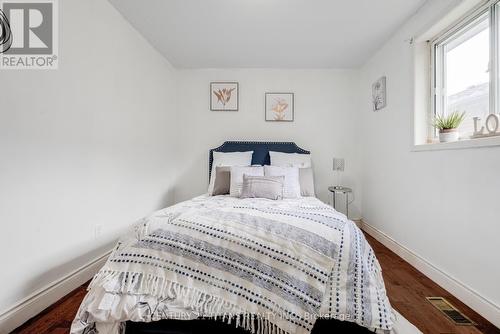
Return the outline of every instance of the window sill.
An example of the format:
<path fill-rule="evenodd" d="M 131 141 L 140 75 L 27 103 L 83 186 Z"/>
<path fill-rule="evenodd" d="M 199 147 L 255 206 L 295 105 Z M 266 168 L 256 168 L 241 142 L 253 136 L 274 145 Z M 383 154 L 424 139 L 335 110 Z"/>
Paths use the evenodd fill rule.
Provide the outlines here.
<path fill-rule="evenodd" d="M 500 136 L 496 136 L 494 137 L 490 137 L 470 139 L 465 139 L 454 142 L 444 143 L 440 143 L 440 142 L 424 144 L 413 145 L 411 149 L 412 152 L 430 151 L 443 150 L 450 150 L 463 149 L 478 148 L 500 146 Z"/>

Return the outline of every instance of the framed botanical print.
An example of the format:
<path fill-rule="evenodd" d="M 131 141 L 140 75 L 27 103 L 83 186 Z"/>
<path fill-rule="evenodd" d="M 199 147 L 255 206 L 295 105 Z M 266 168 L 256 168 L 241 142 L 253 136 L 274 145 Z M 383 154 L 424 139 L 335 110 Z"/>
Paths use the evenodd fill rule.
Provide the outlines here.
<path fill-rule="evenodd" d="M 373 111 L 378 111 L 386 107 L 387 103 L 386 96 L 386 77 L 384 76 L 380 78 L 377 81 L 372 84 L 372 97 Z"/>
<path fill-rule="evenodd" d="M 275 121 L 279 122 L 290 121 L 290 122 L 294 120 L 294 93 L 265 93 L 265 121 Z"/>
<path fill-rule="evenodd" d="M 239 91 L 238 82 L 210 82 L 210 111 L 238 111 L 239 97 Z"/>

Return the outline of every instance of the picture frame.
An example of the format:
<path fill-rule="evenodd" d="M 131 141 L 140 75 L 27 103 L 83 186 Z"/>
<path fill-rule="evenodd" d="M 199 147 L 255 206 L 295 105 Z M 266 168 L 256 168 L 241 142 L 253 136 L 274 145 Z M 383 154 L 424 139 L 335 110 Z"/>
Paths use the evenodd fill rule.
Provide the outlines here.
<path fill-rule="evenodd" d="M 238 111 L 239 107 L 239 82 L 210 82 L 210 111 Z"/>
<path fill-rule="evenodd" d="M 265 121 L 274 122 L 294 122 L 294 93 L 287 92 L 283 93 L 271 92 L 266 92 L 265 95 Z"/>
<path fill-rule="evenodd" d="M 373 111 L 378 111 L 386 107 L 387 103 L 386 92 L 386 76 L 382 76 L 372 84 L 372 99 Z"/>

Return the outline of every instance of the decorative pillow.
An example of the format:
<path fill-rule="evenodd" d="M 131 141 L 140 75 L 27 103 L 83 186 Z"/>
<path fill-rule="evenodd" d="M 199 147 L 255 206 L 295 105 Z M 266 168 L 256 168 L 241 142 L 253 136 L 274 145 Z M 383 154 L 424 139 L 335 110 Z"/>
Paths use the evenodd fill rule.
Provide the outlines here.
<path fill-rule="evenodd" d="M 313 174 L 313 169 L 311 168 L 299 168 L 299 180 L 300 186 L 301 196 L 308 197 L 315 197 L 314 179 Z"/>
<path fill-rule="evenodd" d="M 265 198 L 273 200 L 280 200 L 283 198 L 284 182 L 284 176 L 249 176 L 245 174 L 243 176 L 243 181 L 242 190 L 240 198 Z"/>
<path fill-rule="evenodd" d="M 286 167 L 270 166 L 266 165 L 264 168 L 264 176 L 284 176 L 284 191 L 283 198 L 296 198 L 301 197 L 299 178 L 299 167 Z"/>
<path fill-rule="evenodd" d="M 243 175 L 245 174 L 248 176 L 264 176 L 264 169 L 262 166 L 258 167 L 248 167 L 232 166 L 230 170 L 230 196 L 236 197 L 240 197 L 243 184 Z"/>
<path fill-rule="evenodd" d="M 214 187 L 214 183 L 216 175 L 216 167 L 221 166 L 250 166 L 252 159 L 253 151 L 247 151 L 245 152 L 213 152 L 213 160 L 211 174 L 208 191 L 209 195 L 213 193 Z"/>
<path fill-rule="evenodd" d="M 215 179 L 214 184 L 213 191 L 210 195 L 214 196 L 219 195 L 225 195 L 229 194 L 230 188 L 230 166 L 217 166 L 215 172 Z"/>
<path fill-rule="evenodd" d="M 272 166 L 293 167 L 307 168 L 311 167 L 311 154 L 290 153 L 286 153 L 280 152 L 270 151 L 270 160 Z"/>

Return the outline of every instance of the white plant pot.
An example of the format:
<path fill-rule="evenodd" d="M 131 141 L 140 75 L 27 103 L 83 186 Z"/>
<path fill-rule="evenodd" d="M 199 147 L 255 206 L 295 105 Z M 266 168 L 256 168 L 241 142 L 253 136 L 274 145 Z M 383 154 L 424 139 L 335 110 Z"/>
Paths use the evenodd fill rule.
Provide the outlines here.
<path fill-rule="evenodd" d="M 439 141 L 443 143 L 446 142 L 453 142 L 458 141 L 459 137 L 459 132 L 455 129 L 451 129 L 449 130 L 441 130 L 439 133 Z"/>

